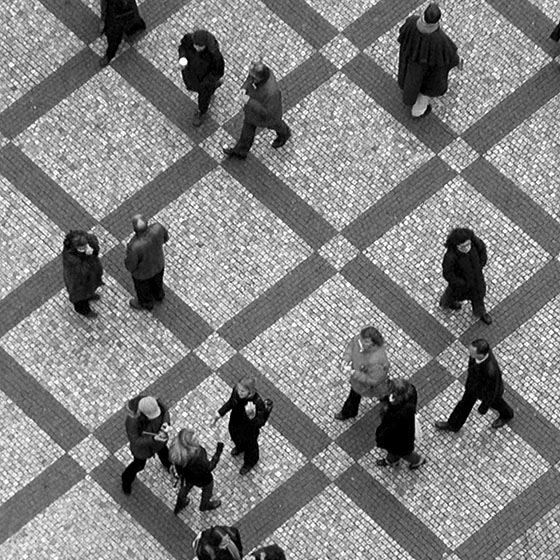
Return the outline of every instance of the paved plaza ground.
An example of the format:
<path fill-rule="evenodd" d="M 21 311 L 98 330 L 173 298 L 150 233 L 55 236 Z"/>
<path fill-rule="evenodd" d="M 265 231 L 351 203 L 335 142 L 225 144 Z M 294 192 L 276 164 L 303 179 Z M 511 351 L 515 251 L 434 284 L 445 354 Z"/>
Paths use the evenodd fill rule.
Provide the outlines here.
<path fill-rule="evenodd" d="M 560 65 L 548 36 L 560 15 L 554 0 L 442 0 L 443 23 L 465 60 L 464 70 L 453 70 L 448 95 L 434 101 L 432 116 L 413 122 L 396 86 L 397 32 L 405 18 L 426 5 L 412 0 L 145 0 L 139 4 L 149 29 L 134 45 L 124 44 L 110 67 L 98 68 L 106 39 L 98 37 L 98 0 L 0 0 L 0 418 L 0 559 L 44 559 L 192 559 L 190 544 L 197 531 L 213 524 L 237 525 L 247 551 L 273 541 L 284 547 L 290 560 L 552 560 L 560 558 L 560 260 Z M 226 452 L 214 475 L 223 506 L 211 514 L 198 512 L 199 490 L 178 518 L 172 514 L 176 491 L 156 459 L 139 476 L 129 497 L 120 492 L 120 472 L 130 459 L 124 427 L 124 400 L 144 391 L 169 403 L 174 429 L 192 425 L 210 450 L 222 435 L 209 422 L 237 378 L 255 373 L 261 395 L 274 399 L 275 411 L 262 433 L 261 462 L 247 477 L 238 476 L 239 461 Z M 334 420 L 349 387 L 338 366 L 345 342 L 367 323 L 377 326 L 386 337 L 392 376 L 410 378 L 417 387 L 424 437 L 419 449 L 429 460 L 421 470 L 377 468 L 374 435 L 380 412 L 373 401 L 364 401 L 357 419 L 343 423 Z M 438 309 L 444 237 L 452 226 L 471 226 L 489 247 L 487 304 L 495 322 L 489 327 L 472 318 L 469 305 L 455 315 Z M 280 150 L 270 148 L 274 133 L 262 131 L 247 161 L 224 160 L 220 147 L 236 139 L 243 119 L 237 92 L 251 59 L 262 55 L 279 78 L 293 140 Z M 516 410 L 515 420 L 497 432 L 489 427 L 496 413 L 473 414 L 458 435 L 435 433 L 433 420 L 445 418 L 463 390 L 468 342 L 481 335 L 490 341 L 504 370 L 506 398 Z M 168 226 L 166 300 L 151 313 L 134 311 L 126 304 L 134 289 L 122 262 L 132 214 L 140 211 Z M 204 26 L 218 36 L 226 61 L 226 82 L 216 95 L 208 121 L 198 130 L 190 125 L 195 98 L 185 91 L 177 64 L 177 45 L 184 32 Z M 100 239 L 105 278 L 94 321 L 75 314 L 64 289 L 60 255 L 65 231 L 79 228 L 93 231 Z"/>

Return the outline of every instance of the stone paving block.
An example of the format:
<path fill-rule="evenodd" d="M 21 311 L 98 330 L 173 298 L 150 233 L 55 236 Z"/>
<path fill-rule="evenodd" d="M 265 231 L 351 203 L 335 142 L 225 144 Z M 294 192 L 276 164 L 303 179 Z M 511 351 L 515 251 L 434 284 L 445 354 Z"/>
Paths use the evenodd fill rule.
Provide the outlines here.
<path fill-rule="evenodd" d="M 328 478 L 333 481 L 348 468 L 354 463 L 353 459 L 341 448 L 336 443 L 332 443 L 322 452 L 313 458 L 313 464 L 323 471 Z"/>
<path fill-rule="evenodd" d="M 339 271 L 359 253 L 358 249 L 351 244 L 343 235 L 338 235 L 327 243 L 319 250 L 319 254 L 324 258 L 338 271 Z"/>
<path fill-rule="evenodd" d="M 106 460 L 109 455 L 108 449 L 96 438 L 90 434 L 76 446 L 71 449 L 68 453 L 88 474 L 104 461 Z"/>
<path fill-rule="evenodd" d="M 458 172 L 462 171 L 475 161 L 480 155 L 474 150 L 461 138 L 458 138 L 443 149 L 438 155 L 444 161 L 453 169 Z"/>
<path fill-rule="evenodd" d="M 346 64 L 355 57 L 360 50 L 352 44 L 344 35 L 339 34 L 326 45 L 322 47 L 320 52 L 339 70 Z"/>

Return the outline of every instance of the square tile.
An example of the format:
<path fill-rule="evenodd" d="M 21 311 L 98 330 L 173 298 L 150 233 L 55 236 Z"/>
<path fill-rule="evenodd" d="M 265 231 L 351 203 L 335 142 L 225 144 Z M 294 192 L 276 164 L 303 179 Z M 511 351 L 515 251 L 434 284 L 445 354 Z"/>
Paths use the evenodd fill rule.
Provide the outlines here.
<path fill-rule="evenodd" d="M 182 299 L 216 329 L 239 312 L 309 256 L 312 252 L 309 246 L 292 232 L 289 228 L 222 168 L 216 168 L 158 214 L 156 219 L 167 225 L 173 233 L 173 242 L 168 245 L 166 260 L 166 281 Z"/>
<path fill-rule="evenodd" d="M 437 304 L 446 286 L 442 273 L 442 262 L 445 251 L 444 243 L 449 231 L 455 227 L 469 227 L 486 243 L 488 254 L 488 263 L 484 270 L 487 287 L 486 306 L 489 311 L 535 274 L 550 258 L 548 253 L 513 222 L 481 195 L 461 177 L 456 177 L 363 252 L 369 259 L 382 269 L 413 298 L 457 336 L 463 332 L 476 320 L 472 315 L 471 303 L 465 302 L 461 312 L 442 311 Z"/>
<path fill-rule="evenodd" d="M 339 271 L 350 261 L 360 254 L 360 251 L 343 236 L 339 234 L 337 235 L 319 249 L 319 254 L 325 259 L 338 271 Z"/>
<path fill-rule="evenodd" d="M 4 298 L 13 290 L 61 253 L 64 234 L 55 224 L 28 199 L 19 192 L 7 179 L 0 175 L 0 220 L 2 227 L 0 234 L 0 298 Z"/>
<path fill-rule="evenodd" d="M 194 100 L 197 95 L 193 92 L 186 92 L 178 63 L 178 46 L 184 34 L 199 28 L 207 29 L 216 36 L 225 60 L 224 85 L 218 90 L 210 107 L 209 114 L 220 124 L 224 124 L 241 109 L 241 103 L 237 101 L 239 89 L 247 77 L 250 62 L 263 57 L 264 61 L 273 71 L 278 81 L 288 74 L 314 53 L 314 49 L 289 26 L 264 4 L 258 0 L 228 0 L 227 7 L 218 10 L 213 0 L 193 0 L 148 34 L 137 46 L 138 51 L 144 56 L 167 78 Z"/>
<path fill-rule="evenodd" d="M 323 559 L 386 560 L 413 560 L 411 556 L 344 493 L 334 485 L 330 485 L 322 493 L 315 497 L 258 546 L 274 542 L 290 553 L 290 557 L 312 559 L 316 560 Z"/>
<path fill-rule="evenodd" d="M 113 70 L 109 70 L 96 75 L 18 136 L 14 142 L 54 180 L 81 204 L 91 215 L 100 220 L 190 150 L 191 144 L 186 136 Z"/>
<path fill-rule="evenodd" d="M 456 68 L 450 72 L 448 93 L 434 102 L 434 113 L 458 133 L 463 133 L 545 65 L 550 61 L 549 57 L 526 36 L 488 3 L 477 0 L 465 0 L 461 2 L 448 2 L 442 6 L 442 23 L 448 36 L 456 43 L 460 57 L 464 57 L 464 68 L 461 72 Z M 404 24 L 404 19 L 364 51 L 396 79 L 397 74 L 399 46 L 397 39 L 400 27 Z M 425 2 L 411 13 L 420 14 L 429 2 Z M 506 50 L 503 44 L 507 41 L 508 46 Z"/>
<path fill-rule="evenodd" d="M 508 427 L 496 431 L 489 427 L 496 414 L 491 410 L 483 417 L 474 409 L 459 434 L 440 433 L 432 427 L 435 420 L 446 419 L 461 396 L 465 387 L 456 381 L 419 412 L 419 419 L 423 427 L 423 440 L 419 448 L 420 453 L 427 455 L 428 463 L 418 471 L 412 472 L 404 465 L 392 469 L 376 467 L 375 459 L 383 455 L 380 449 L 372 451 L 358 461 L 373 477 L 390 491 L 411 513 L 415 515 L 449 547 L 455 549 L 476 532 L 495 515 L 525 490 L 548 469 L 548 463 Z"/>
<path fill-rule="evenodd" d="M 56 70 L 86 46 L 60 21 L 46 8 L 40 3 L 34 3 L 32 8 L 27 0 L 11 0 L 3 3 L 0 21 L 3 31 L 0 37 L 0 59 L 4 62 L 0 67 L 0 113 Z M 32 45 L 40 45 L 40 48 L 31 48 Z"/>
<path fill-rule="evenodd" d="M 400 328 L 343 278 L 337 274 L 243 349 L 242 354 L 255 365 L 304 412 L 333 439 L 349 428 L 348 424 L 335 421 L 333 416 L 341 407 L 349 391 L 348 375 L 340 371 L 341 357 L 347 344 L 364 326 L 372 325 L 379 329 L 386 341 L 387 353 L 391 367 L 389 375 L 396 377 L 409 377 L 430 360 L 429 355 Z M 358 418 L 373 407 L 376 401 L 363 398 Z"/>
<path fill-rule="evenodd" d="M 485 158 L 558 221 L 560 222 L 560 179 L 558 175 L 558 167 L 560 163 L 560 142 L 557 132 L 560 121 L 560 95 L 557 95 L 516 128 L 485 154 Z"/>
<path fill-rule="evenodd" d="M 64 454 L 63 450 L 32 420 L 10 399 L 0 390 L 0 413 L 3 420 L 2 437 L 2 442 L 0 446 L 0 462 L 3 466 L 3 474 L 0 478 L 0 507 Z M 0 557 L 7 558 L 2 555 L 0 546 Z"/>
<path fill-rule="evenodd" d="M 292 140 L 284 152 L 269 150 L 268 139 L 258 138 L 253 151 L 274 173 L 335 227 L 340 230 L 366 210 L 432 157 L 433 153 L 343 74 L 338 73 L 289 111 L 286 116 L 287 124 L 292 123 Z M 353 100 L 342 104 L 341 100 Z"/>
<path fill-rule="evenodd" d="M 460 341 L 457 340 L 448 347 L 440 354 L 436 357 L 438 362 L 448 370 L 454 377 L 458 378 L 466 372 L 467 368 L 469 355 L 467 346 L 463 345 Z"/>
<path fill-rule="evenodd" d="M 457 138 L 447 146 L 438 154 L 441 159 L 457 172 L 459 173 L 472 164 L 480 155 L 461 138 Z"/>
<path fill-rule="evenodd" d="M 343 35 L 339 34 L 328 43 L 321 48 L 320 52 L 339 70 L 355 57 L 360 51 L 354 44 Z"/>
<path fill-rule="evenodd" d="M 106 286 L 100 291 L 101 300 L 92 304 L 99 312 L 99 318 L 93 320 L 85 318 L 75 313 L 65 291 L 61 291 L 25 319 L 0 339 L 0 345 L 91 431 L 123 406 L 124 401 L 144 389 L 186 355 L 188 350 L 148 312 L 137 312 L 128 306 L 128 293 L 109 276 L 105 275 Z"/>
<path fill-rule="evenodd" d="M 71 560 L 77 558 L 92 559 L 128 557 L 133 558 L 149 558 L 155 560 L 170 560 L 169 552 L 156 540 L 128 513 L 111 498 L 97 483 L 86 477 L 0 545 L 0 557 L 7 559 L 24 558 Z"/>
<path fill-rule="evenodd" d="M 225 363 L 236 354 L 236 350 L 229 345 L 226 340 L 221 337 L 218 333 L 214 332 L 201 344 L 193 352 L 200 358 L 214 371 L 221 367 Z"/>
<path fill-rule="evenodd" d="M 309 5 L 339 30 L 341 31 L 375 5 L 381 0 L 305 0 Z"/>
<path fill-rule="evenodd" d="M 313 464 L 324 472 L 331 481 L 333 481 L 354 464 L 354 460 L 339 446 L 334 442 L 311 460 Z"/>
<path fill-rule="evenodd" d="M 89 475 L 95 468 L 108 458 L 110 454 L 108 450 L 97 438 L 90 434 L 78 444 L 71 449 L 68 453 Z"/>

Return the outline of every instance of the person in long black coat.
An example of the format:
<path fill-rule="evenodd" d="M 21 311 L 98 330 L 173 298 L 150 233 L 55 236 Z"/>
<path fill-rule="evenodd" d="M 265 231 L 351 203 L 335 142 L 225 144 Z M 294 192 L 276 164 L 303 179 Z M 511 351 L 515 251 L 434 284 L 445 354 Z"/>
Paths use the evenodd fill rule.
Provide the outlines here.
<path fill-rule="evenodd" d="M 481 401 L 477 412 L 484 415 L 491 408 L 499 412 L 499 416 L 492 424 L 492 428 L 496 429 L 502 427 L 514 417 L 513 408 L 503 399 L 504 387 L 501 370 L 488 342 L 484 339 L 475 339 L 469 347 L 469 357 L 467 378 L 464 393 L 452 412 L 447 421 L 435 421 L 435 427 L 440 430 L 456 432 L 460 430 L 468 417 L 477 400 Z"/>
<path fill-rule="evenodd" d="M 256 391 L 256 383 L 253 377 L 245 377 L 235 386 L 228 401 L 219 409 L 215 421 L 231 411 L 229 422 L 229 431 L 234 447 L 230 453 L 234 456 L 244 453 L 244 461 L 239 473 L 243 475 L 247 474 L 257 463 L 259 459 L 259 450 L 258 439 L 261 427 L 265 424 L 267 417 L 266 407 L 263 400 Z"/>
<path fill-rule="evenodd" d="M 474 234 L 473 230 L 466 228 L 455 228 L 449 234 L 445 243 L 446 250 L 442 265 L 444 279 L 449 283 L 440 299 L 440 306 L 445 309 L 461 310 L 461 301 L 467 300 L 471 302 L 473 314 L 487 324 L 492 324 L 492 319 L 485 309 L 484 300 L 486 293 L 486 285 L 483 270 L 487 263 L 487 251 L 484 242 Z"/>
<path fill-rule="evenodd" d="M 146 24 L 140 15 L 136 0 L 101 0 L 101 8 L 102 30 L 106 35 L 108 44 L 106 54 L 101 58 L 99 63 L 101 67 L 107 66 L 114 57 L 116 53 L 124 35 L 130 38 L 137 33 L 146 29 Z"/>
<path fill-rule="evenodd" d="M 239 530 L 233 526 L 214 526 L 205 530 L 198 534 L 193 543 L 193 548 L 197 560 L 241 560 L 243 553 L 241 538 Z"/>
<path fill-rule="evenodd" d="M 403 91 L 403 101 L 405 105 L 412 106 L 411 113 L 413 117 L 418 118 L 428 115 L 431 111 L 430 98 L 444 95 L 448 88 L 448 75 L 451 69 L 457 66 L 460 61 L 455 43 L 445 34 L 440 25 L 441 12 L 437 4 L 431 2 L 422 15 L 415 15 L 408 18 L 400 29 L 398 40 L 400 46 L 398 72 L 398 85 Z"/>
<path fill-rule="evenodd" d="M 392 382 L 392 388 L 385 410 L 382 415 L 382 420 L 376 431 L 376 445 L 387 451 L 387 457 L 376 461 L 377 466 L 395 466 L 402 459 L 408 462 L 410 470 L 416 470 L 425 463 L 426 459 L 414 451 L 415 445 L 415 418 L 417 403 L 417 395 L 416 388 L 408 381 L 397 379 Z"/>
<path fill-rule="evenodd" d="M 192 124 L 197 127 L 201 125 L 204 117 L 207 112 L 212 96 L 217 88 L 221 86 L 225 68 L 223 56 L 220 51 L 217 39 L 209 32 L 205 30 L 197 30 L 192 33 L 185 34 L 178 48 L 179 54 L 179 62 L 182 68 L 182 76 L 187 90 L 198 92 L 198 108 L 193 117 Z"/>
<path fill-rule="evenodd" d="M 213 471 L 217 465 L 224 447 L 223 443 L 219 442 L 216 451 L 211 460 L 208 460 L 207 452 L 196 439 L 192 430 L 182 429 L 171 444 L 169 452 L 169 459 L 173 463 L 176 475 L 180 482 L 180 487 L 174 511 L 175 516 L 188 505 L 189 501 L 188 495 L 193 486 L 202 487 L 202 492 L 199 511 L 209 511 L 217 508 L 222 504 L 220 499 L 212 499 L 214 484 Z"/>
<path fill-rule="evenodd" d="M 63 246 L 62 260 L 64 281 L 71 301 L 74 305 L 75 312 L 90 318 L 97 317 L 97 313 L 90 308 L 89 301 L 100 299 L 96 291 L 103 283 L 103 268 L 99 256 L 99 245 L 96 235 L 80 230 L 73 230 L 66 235 Z"/>

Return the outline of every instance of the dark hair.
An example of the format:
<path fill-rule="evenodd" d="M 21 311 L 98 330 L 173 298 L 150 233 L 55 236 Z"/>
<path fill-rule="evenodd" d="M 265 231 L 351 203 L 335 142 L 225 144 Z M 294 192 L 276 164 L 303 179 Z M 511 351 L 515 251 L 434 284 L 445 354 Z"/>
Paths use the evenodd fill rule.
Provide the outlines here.
<path fill-rule="evenodd" d="M 482 338 L 477 338 L 479 339 L 476 339 L 471 342 L 471 346 L 475 348 L 478 355 L 485 355 L 489 353 L 490 351 L 490 346 L 487 340 Z"/>
<path fill-rule="evenodd" d="M 372 327 L 366 327 L 360 331 L 360 335 L 362 339 L 367 339 L 371 340 L 373 344 L 377 346 L 381 346 L 384 342 L 383 336 L 381 334 L 376 328 Z"/>
<path fill-rule="evenodd" d="M 453 228 L 447 238 L 445 243 L 445 247 L 450 248 L 454 248 L 468 240 L 472 240 L 474 236 L 474 230 L 467 228 Z"/>
<path fill-rule="evenodd" d="M 424 21 L 428 24 L 432 24 L 436 23 L 440 20 L 441 16 L 441 12 L 439 7 L 437 3 L 432 3 L 427 6 L 424 12 Z"/>
<path fill-rule="evenodd" d="M 65 237 L 63 245 L 66 250 L 76 249 L 78 247 L 83 246 L 88 244 L 88 241 L 86 232 L 82 230 L 71 230 Z"/>

